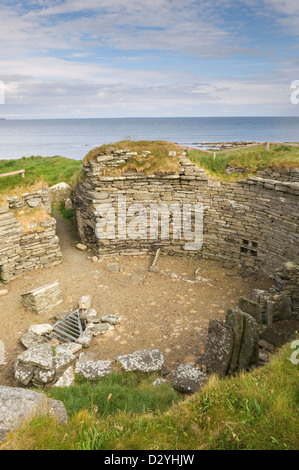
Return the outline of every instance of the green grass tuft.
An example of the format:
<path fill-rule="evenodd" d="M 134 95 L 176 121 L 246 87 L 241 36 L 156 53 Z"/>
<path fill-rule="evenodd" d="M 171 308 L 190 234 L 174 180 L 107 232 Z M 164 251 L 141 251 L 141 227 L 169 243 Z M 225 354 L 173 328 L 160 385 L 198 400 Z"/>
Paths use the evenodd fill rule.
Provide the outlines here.
<path fill-rule="evenodd" d="M 0 174 L 7 173 L 20 170 L 25 168 L 25 178 L 22 178 L 21 175 L 14 175 L 0 178 L 0 193 L 6 192 L 15 188 L 24 187 L 24 191 L 28 187 L 35 185 L 36 183 L 43 182 L 49 186 L 62 182 L 65 182 L 73 186 L 82 176 L 82 161 L 69 159 L 61 156 L 47 157 L 34 156 L 30 157 L 24 157 L 19 159 L 5 160 L 0 160 Z"/>

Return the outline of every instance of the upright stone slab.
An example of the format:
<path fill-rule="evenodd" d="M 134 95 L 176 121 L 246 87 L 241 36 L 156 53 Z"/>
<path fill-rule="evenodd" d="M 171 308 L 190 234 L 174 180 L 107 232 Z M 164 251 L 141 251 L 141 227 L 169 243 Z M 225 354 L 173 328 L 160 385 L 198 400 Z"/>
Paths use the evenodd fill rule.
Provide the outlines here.
<path fill-rule="evenodd" d="M 58 281 L 56 281 L 51 284 L 43 286 L 28 292 L 22 295 L 22 305 L 30 311 L 37 314 L 42 314 L 50 310 L 60 304 L 63 300 Z"/>
<path fill-rule="evenodd" d="M 253 301 L 243 297 L 239 297 L 239 308 L 244 312 L 250 315 L 259 323 L 262 321 L 261 310 L 259 303 Z"/>
<path fill-rule="evenodd" d="M 225 320 L 227 325 L 232 329 L 233 335 L 233 349 L 231 357 L 229 366 L 227 372 L 228 374 L 232 374 L 237 371 L 240 349 L 243 335 L 244 323 L 244 316 L 242 311 L 238 308 L 231 308 L 233 309 L 228 309 Z"/>
<path fill-rule="evenodd" d="M 238 361 L 238 370 L 244 370 L 249 368 L 250 366 L 258 363 L 259 353 L 259 330 L 257 321 L 250 315 L 242 311 L 244 317 L 243 332 Z"/>
<path fill-rule="evenodd" d="M 205 346 L 205 351 L 203 359 L 203 363 L 205 364 L 208 373 L 214 373 L 222 375 L 227 373 L 233 350 L 234 338 L 232 329 L 227 325 L 217 320 L 212 319 L 209 324 L 207 340 Z"/>

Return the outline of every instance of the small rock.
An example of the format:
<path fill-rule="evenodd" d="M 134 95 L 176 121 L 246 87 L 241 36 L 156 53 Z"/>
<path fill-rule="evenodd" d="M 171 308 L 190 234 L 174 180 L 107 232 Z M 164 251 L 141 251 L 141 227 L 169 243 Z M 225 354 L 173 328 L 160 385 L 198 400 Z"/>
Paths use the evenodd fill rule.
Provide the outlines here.
<path fill-rule="evenodd" d="M 92 262 L 96 263 L 98 261 L 98 257 L 97 256 L 93 256 L 91 259 Z"/>
<path fill-rule="evenodd" d="M 93 336 L 93 332 L 90 330 L 87 329 L 83 332 L 82 332 L 76 341 L 78 343 L 84 347 L 89 347 L 91 343 Z"/>
<path fill-rule="evenodd" d="M 83 310 L 82 309 L 79 313 L 81 321 L 82 320 L 92 321 L 97 318 L 97 310 L 93 308 L 88 308 Z M 101 320 L 102 319 L 98 320 L 101 321 Z"/>
<path fill-rule="evenodd" d="M 207 374 L 203 370 L 195 368 L 189 364 L 181 364 L 171 376 L 172 384 L 175 389 L 183 393 L 188 393 L 188 394 L 197 392 L 205 383 L 207 380 Z"/>
<path fill-rule="evenodd" d="M 168 384 L 168 380 L 167 379 L 159 378 L 155 380 L 152 384 L 154 386 L 158 386 L 164 384 Z"/>
<path fill-rule="evenodd" d="M 87 251 L 88 247 L 87 249 L 87 246 L 81 243 L 77 243 L 79 244 L 76 244 L 76 248 L 81 251 Z"/>
<path fill-rule="evenodd" d="M 31 332 L 32 332 L 38 335 L 45 335 L 53 331 L 53 327 L 49 324 L 37 324 L 39 325 L 34 325 L 30 326 L 28 331 Z"/>
<path fill-rule="evenodd" d="M 113 325 L 119 324 L 121 321 L 121 317 L 115 316 L 117 315 L 110 314 L 103 317 L 102 317 L 101 321 L 104 323 L 109 323 Z"/>
<path fill-rule="evenodd" d="M 79 300 L 79 309 L 82 310 L 86 310 L 91 308 L 91 298 L 88 294 L 88 296 L 82 296 Z"/>
<path fill-rule="evenodd" d="M 9 291 L 6 289 L 1 289 L 0 292 L 0 296 L 2 296 L 7 295 Z"/>
<path fill-rule="evenodd" d="M 87 326 L 85 331 L 92 331 L 93 335 L 96 336 L 104 334 L 109 331 L 114 329 L 114 326 L 109 323 L 99 323 L 97 324 L 89 323 Z"/>
<path fill-rule="evenodd" d="M 60 378 L 58 379 L 54 385 L 56 387 L 68 387 L 73 384 L 73 383 L 75 379 L 74 366 L 69 366 L 71 367 L 67 368 Z"/>

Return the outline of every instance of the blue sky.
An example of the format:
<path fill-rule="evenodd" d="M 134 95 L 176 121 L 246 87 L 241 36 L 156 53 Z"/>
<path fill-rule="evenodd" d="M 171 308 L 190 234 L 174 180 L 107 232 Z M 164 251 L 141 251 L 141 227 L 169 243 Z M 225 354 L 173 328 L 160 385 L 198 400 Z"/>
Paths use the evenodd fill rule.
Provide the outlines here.
<path fill-rule="evenodd" d="M 291 83 L 299 78 L 299 0 L 125 0 L 32 0 L 26 1 L 0 0 L 0 85 L 4 88 L 5 102 L 0 105 L 0 114 L 10 118 L 56 118 L 158 116 L 299 116 L 299 106 L 291 103 Z"/>

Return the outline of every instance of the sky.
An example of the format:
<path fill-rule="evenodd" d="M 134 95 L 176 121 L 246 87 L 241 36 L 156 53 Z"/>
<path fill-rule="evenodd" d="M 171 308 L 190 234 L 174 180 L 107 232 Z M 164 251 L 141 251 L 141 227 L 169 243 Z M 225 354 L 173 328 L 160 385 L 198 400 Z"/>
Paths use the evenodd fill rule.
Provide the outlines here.
<path fill-rule="evenodd" d="M 299 89 L 299 0 L 81 0 L 29 0 L 25 2 L 12 0 L 0 0 L 0 115 L 9 119 L 145 117 L 216 116 L 299 116 L 299 104 L 292 102 L 292 85 L 296 80 Z"/>

